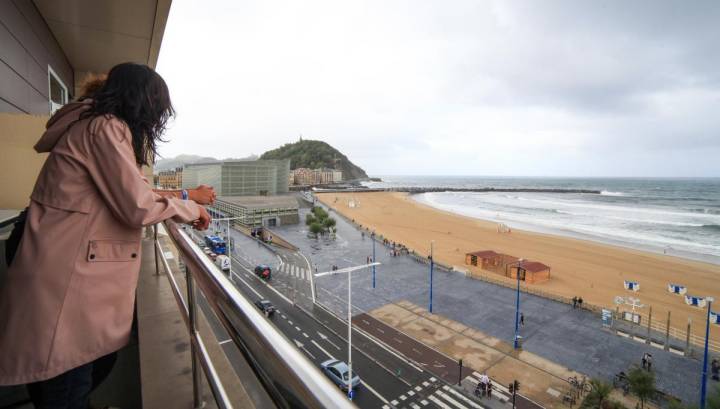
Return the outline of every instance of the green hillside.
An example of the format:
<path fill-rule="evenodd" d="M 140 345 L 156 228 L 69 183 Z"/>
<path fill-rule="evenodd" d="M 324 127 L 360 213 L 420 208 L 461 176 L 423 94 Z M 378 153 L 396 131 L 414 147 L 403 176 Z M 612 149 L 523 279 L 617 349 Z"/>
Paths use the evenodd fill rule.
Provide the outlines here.
<path fill-rule="evenodd" d="M 307 140 L 301 140 L 297 142 L 286 144 L 279 148 L 268 151 L 261 155 L 259 159 L 290 159 L 290 165 L 291 169 L 304 168 L 316 169 L 317 168 L 332 168 L 342 170 L 344 180 L 367 178 L 365 171 L 351 162 L 347 157 L 331 146 L 323 141 Z"/>

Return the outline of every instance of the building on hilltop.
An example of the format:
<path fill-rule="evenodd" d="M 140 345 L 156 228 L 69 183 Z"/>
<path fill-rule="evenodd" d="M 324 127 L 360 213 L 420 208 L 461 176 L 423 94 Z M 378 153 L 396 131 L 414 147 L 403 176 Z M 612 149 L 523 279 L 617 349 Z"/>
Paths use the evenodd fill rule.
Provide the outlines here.
<path fill-rule="evenodd" d="M 210 210 L 214 217 L 223 218 L 240 218 L 232 222 L 253 228 L 258 227 L 273 227 L 283 225 L 299 223 L 299 207 L 297 199 L 293 196 L 285 195 L 280 195 L 276 196 L 244 196 L 218 197 Z"/>
<path fill-rule="evenodd" d="M 290 170 L 290 160 L 255 160 L 253 161 L 229 161 L 189 164 L 184 166 L 182 188 L 192 188 L 201 184 L 213 186 L 218 196 L 263 196 L 287 193 Z"/>
<path fill-rule="evenodd" d="M 161 171 L 157 174 L 156 187 L 163 189 L 181 189 L 183 185 L 182 181 L 183 175 L 183 167 L 177 167 L 177 168 L 170 170 Z"/>

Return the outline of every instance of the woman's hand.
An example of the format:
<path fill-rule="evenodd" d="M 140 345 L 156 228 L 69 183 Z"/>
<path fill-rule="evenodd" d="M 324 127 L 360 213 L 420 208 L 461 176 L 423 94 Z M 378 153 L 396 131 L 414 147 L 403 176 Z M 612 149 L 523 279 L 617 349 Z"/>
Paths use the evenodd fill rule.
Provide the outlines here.
<path fill-rule="evenodd" d="M 206 185 L 200 185 L 194 189 L 188 189 L 188 198 L 194 201 L 199 204 L 204 205 L 209 205 L 213 204 L 216 199 L 216 194 L 213 187 Z"/>
<path fill-rule="evenodd" d="M 192 224 L 195 229 L 200 231 L 208 229 L 210 223 L 212 219 L 211 217 L 205 208 L 201 206 L 199 206 L 200 211 L 200 215 L 198 219 L 192 222 Z"/>

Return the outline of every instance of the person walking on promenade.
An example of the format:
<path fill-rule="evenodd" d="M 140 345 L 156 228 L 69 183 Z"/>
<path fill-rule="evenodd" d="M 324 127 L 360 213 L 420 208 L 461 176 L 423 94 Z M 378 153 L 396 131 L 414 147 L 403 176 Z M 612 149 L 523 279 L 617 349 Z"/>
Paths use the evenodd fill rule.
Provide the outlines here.
<path fill-rule="evenodd" d="M 577 308 L 578 298 L 579 297 L 575 296 L 572 298 L 573 308 L 573 309 Z"/>
<path fill-rule="evenodd" d="M 520 325 L 524 327 L 524 315 L 521 311 L 519 316 L 520 324 Z"/>
<path fill-rule="evenodd" d="M 491 398 L 492 396 L 492 392 L 493 386 L 492 381 L 488 378 L 486 389 L 486 394 L 488 398 Z"/>
<path fill-rule="evenodd" d="M 212 218 L 204 208 L 193 201 L 154 193 L 140 167 L 153 161 L 167 121 L 174 113 L 166 84 L 158 74 L 145 65 L 126 63 L 112 67 L 103 86 L 89 99 L 68 104 L 55 113 L 47 123 L 47 129 L 35 146 L 37 152 L 49 154 L 34 186 L 20 243 L 7 272 L 5 285 L 0 291 L 0 385 L 28 384 L 28 394 L 37 409 L 60 407 L 86 409 L 93 380 L 93 364 L 124 347 L 130 340 L 136 288 L 140 268 L 142 228 L 168 219 L 192 223 L 197 230 L 207 230 Z"/>
<path fill-rule="evenodd" d="M 720 363 L 717 359 L 713 359 L 711 363 L 711 379 L 715 381 L 720 381 Z"/>
<path fill-rule="evenodd" d="M 583 301 L 582 297 L 579 297 L 578 300 L 578 308 L 582 308 Z"/>
<path fill-rule="evenodd" d="M 647 369 L 647 353 L 644 353 L 641 359 L 642 368 L 645 369 Z"/>
<path fill-rule="evenodd" d="M 648 353 L 647 356 L 646 360 L 647 364 L 647 370 L 649 373 L 652 369 L 652 355 Z"/>

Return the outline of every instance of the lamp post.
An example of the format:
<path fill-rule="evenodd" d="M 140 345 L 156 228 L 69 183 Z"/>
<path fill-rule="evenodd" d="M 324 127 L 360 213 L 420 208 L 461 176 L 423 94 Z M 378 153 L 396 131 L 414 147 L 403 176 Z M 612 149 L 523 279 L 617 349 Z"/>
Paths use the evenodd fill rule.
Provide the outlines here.
<path fill-rule="evenodd" d="M 433 295 L 433 273 L 434 263 L 433 250 L 434 240 L 431 240 L 430 247 L 430 260 L 429 283 L 429 313 L 433 313 L 433 301 L 432 303 Z"/>
<path fill-rule="evenodd" d="M 517 284 L 516 293 L 516 305 L 515 324 L 514 349 L 519 349 L 519 316 L 520 310 L 519 312 L 520 302 L 520 277 L 521 271 L 524 272 L 524 270 L 522 267 L 523 259 L 519 259 L 516 271 Z"/>
<path fill-rule="evenodd" d="M 375 234 L 374 230 L 371 234 L 371 238 L 372 242 L 373 250 L 372 262 L 374 263 L 376 260 L 376 253 Z M 372 271 L 372 288 L 375 289 L 376 287 L 376 269 L 374 265 L 373 264 Z"/>
<path fill-rule="evenodd" d="M 708 306 L 707 310 L 706 327 L 703 364 L 702 370 L 701 385 L 700 409 L 705 409 L 706 399 L 707 372 L 708 351 L 710 320 L 711 305 L 715 298 L 707 297 L 706 299 Z"/>
<path fill-rule="evenodd" d="M 352 320 L 351 322 L 352 314 L 352 310 L 351 297 L 352 293 L 351 288 L 352 282 L 351 278 L 354 271 L 364 269 L 368 267 L 374 267 L 381 263 L 374 262 L 366 265 L 351 267 L 320 273 L 314 274 L 314 277 L 320 277 L 328 275 L 347 274 L 348 278 L 348 357 L 348 369 L 349 367 L 348 376 L 348 397 L 351 401 L 353 397 L 352 386 Z"/>

